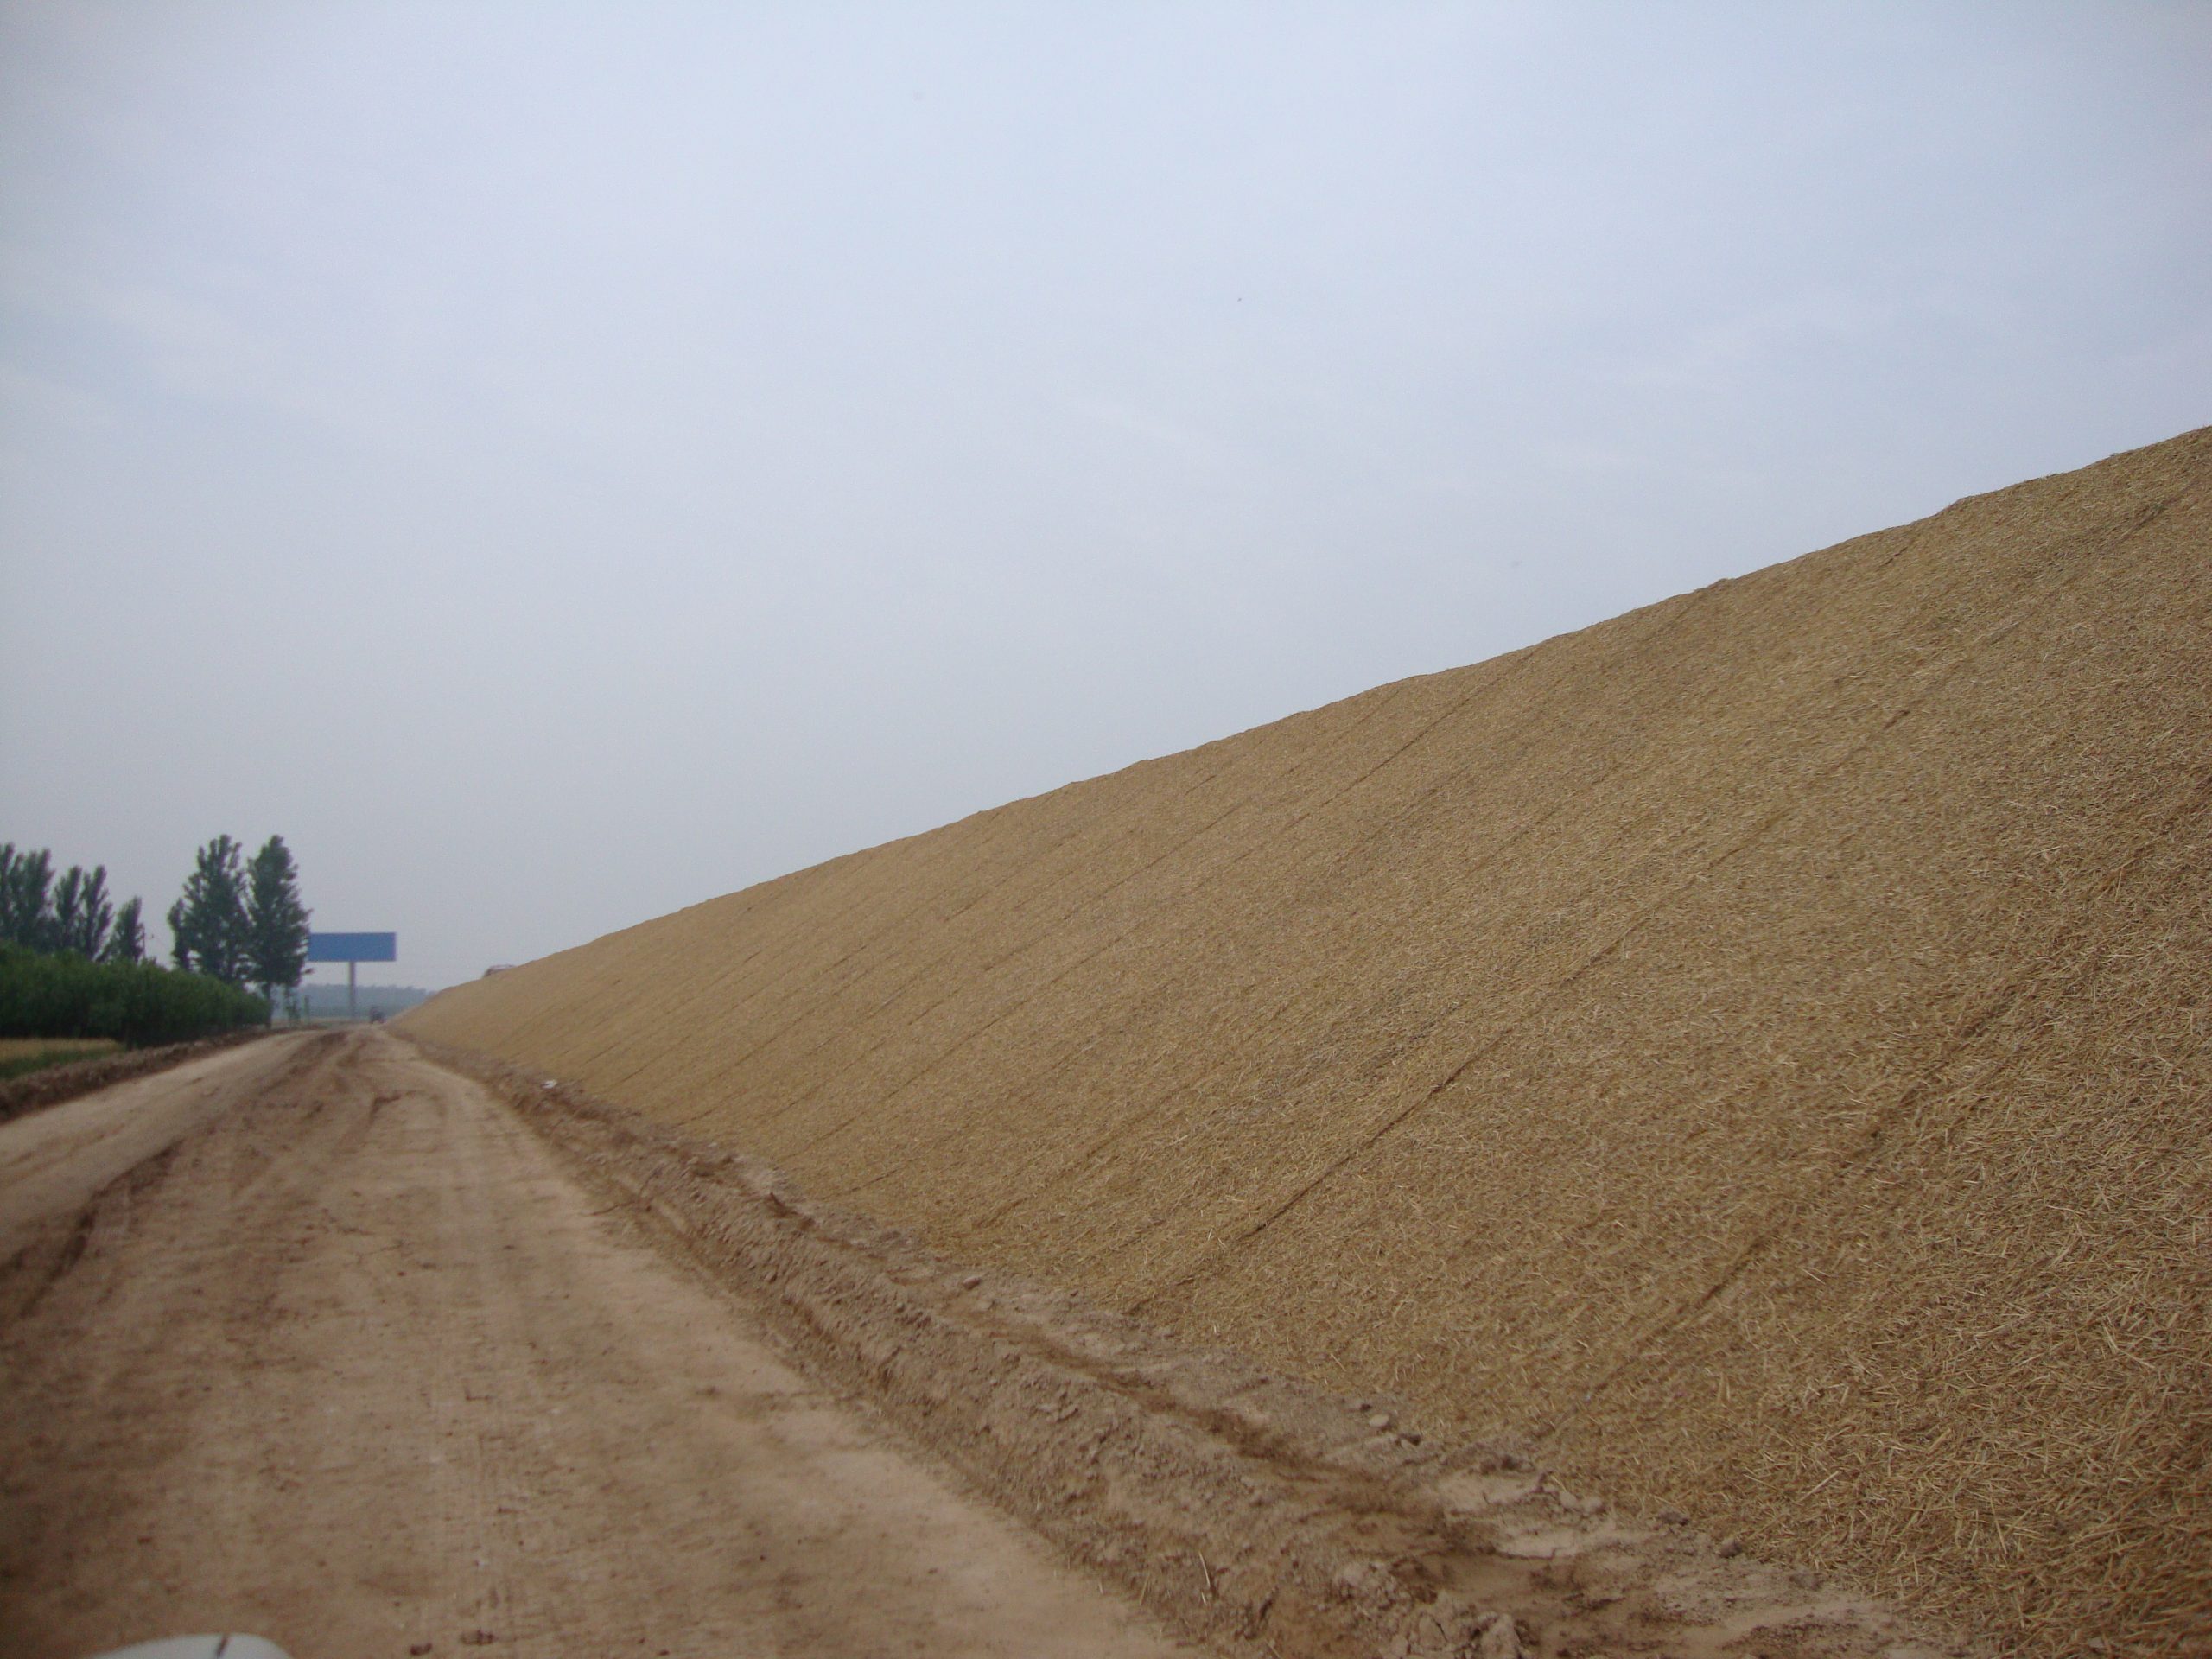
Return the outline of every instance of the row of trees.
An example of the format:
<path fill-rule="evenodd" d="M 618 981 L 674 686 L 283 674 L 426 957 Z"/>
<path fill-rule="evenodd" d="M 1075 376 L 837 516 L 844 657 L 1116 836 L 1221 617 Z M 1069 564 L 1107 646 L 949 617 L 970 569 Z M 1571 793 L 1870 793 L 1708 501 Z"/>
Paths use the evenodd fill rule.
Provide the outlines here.
<path fill-rule="evenodd" d="M 20 853 L 11 842 L 0 844 L 0 941 L 36 954 L 73 953 L 90 960 L 136 963 L 146 954 L 141 901 L 134 896 L 118 908 L 108 895 L 105 865 L 88 872 L 73 865 L 56 880 L 50 850 Z"/>
<path fill-rule="evenodd" d="M 300 899 L 297 865 L 281 836 L 272 836 L 248 861 L 243 844 L 223 834 L 200 849 L 182 892 L 166 916 L 173 935 L 172 959 L 177 969 L 205 975 L 235 988 L 258 986 L 265 1001 L 298 987 L 306 966 L 311 913 Z M 118 907 L 108 893 L 105 865 L 87 871 L 73 865 L 57 878 L 49 849 L 19 852 L 12 842 L 0 844 L 0 941 L 36 956 L 73 955 L 90 962 L 137 963 L 147 955 L 141 900 L 134 896 Z"/>

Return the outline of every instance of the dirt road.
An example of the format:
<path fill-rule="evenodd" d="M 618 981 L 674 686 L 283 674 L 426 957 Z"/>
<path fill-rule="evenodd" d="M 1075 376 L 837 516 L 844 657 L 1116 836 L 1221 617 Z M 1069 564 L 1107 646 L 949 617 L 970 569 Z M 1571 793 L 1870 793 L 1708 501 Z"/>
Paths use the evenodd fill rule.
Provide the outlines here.
<path fill-rule="evenodd" d="M 738 1305 L 580 1182 L 504 1103 L 387 1035 L 277 1037 L 48 1110 L 0 1129 L 0 1654 L 57 1659 L 187 1630 L 252 1630 L 308 1655 L 1154 1655 L 1192 1651 L 887 1437 L 864 1409 L 811 1388 Z"/>

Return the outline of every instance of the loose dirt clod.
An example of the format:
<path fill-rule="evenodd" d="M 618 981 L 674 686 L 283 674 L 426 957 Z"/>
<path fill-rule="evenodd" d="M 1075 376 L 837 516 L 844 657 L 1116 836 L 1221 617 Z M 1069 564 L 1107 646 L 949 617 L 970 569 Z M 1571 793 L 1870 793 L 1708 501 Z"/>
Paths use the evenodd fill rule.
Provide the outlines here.
<path fill-rule="evenodd" d="M 1752 1535 L 1767 1559 L 1857 1579 L 2026 1653 L 2070 1654 L 2093 1636 L 2140 1654 L 2212 1649 L 2212 1467 L 2203 1456 L 2212 1323 L 2212 429 L 1997 493 L 1472 667 L 1409 681 L 779 879 L 448 993 L 407 1017 L 409 1030 L 556 1074 L 760 1158 L 961 1262 L 1058 1286 L 1344 1393 L 1389 1397 L 1430 1429 L 1515 1441 L 1630 1515 L 1678 1509 L 1710 1535 Z"/>

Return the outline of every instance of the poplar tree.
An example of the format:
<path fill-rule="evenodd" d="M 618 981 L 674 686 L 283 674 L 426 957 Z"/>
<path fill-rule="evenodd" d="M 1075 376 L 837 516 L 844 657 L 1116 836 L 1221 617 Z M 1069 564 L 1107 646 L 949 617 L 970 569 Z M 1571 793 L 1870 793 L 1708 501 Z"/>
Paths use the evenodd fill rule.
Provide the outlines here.
<path fill-rule="evenodd" d="M 143 959 L 145 950 L 145 931 L 143 920 L 141 899 L 134 896 L 124 903 L 118 910 L 105 947 L 101 953 L 101 960 L 114 963 L 136 963 Z"/>
<path fill-rule="evenodd" d="M 248 932 L 240 845 L 226 834 L 209 841 L 195 855 L 195 868 L 167 916 L 174 937 L 173 958 L 177 968 L 206 974 L 242 988 L 247 970 Z"/>
<path fill-rule="evenodd" d="M 296 865 L 280 836 L 272 836 L 250 862 L 247 869 L 245 966 L 252 982 L 260 986 L 264 998 L 273 1002 L 276 988 L 296 988 L 302 976 L 308 946 L 310 912 L 302 904 L 298 892 Z"/>
<path fill-rule="evenodd" d="M 48 850 L 17 852 L 12 842 L 0 846 L 0 939 L 42 953 L 52 949 L 53 927 L 52 864 Z"/>
<path fill-rule="evenodd" d="M 73 952 L 92 961 L 101 955 L 113 921 L 114 907 L 107 893 L 105 866 L 98 866 L 88 875 L 80 867 L 72 866 L 54 888 L 51 949 Z"/>

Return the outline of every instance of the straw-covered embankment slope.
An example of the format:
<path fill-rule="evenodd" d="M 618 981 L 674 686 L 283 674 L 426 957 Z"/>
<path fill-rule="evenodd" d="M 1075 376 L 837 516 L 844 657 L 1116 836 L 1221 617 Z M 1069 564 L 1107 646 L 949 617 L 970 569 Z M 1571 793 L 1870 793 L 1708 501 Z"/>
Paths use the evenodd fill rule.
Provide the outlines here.
<path fill-rule="evenodd" d="M 2035 1652 L 2212 1647 L 2212 429 L 2011 489 L 1473 667 L 1407 682 L 728 896 L 443 995 L 407 1020 L 423 1035 L 518 1059 L 780 1164 L 818 1197 L 905 1226 L 949 1252 L 1055 1281 L 1350 1391 L 1395 1393 L 1437 1424 L 1518 1434 L 1621 1503 L 1673 1506 L 1765 1555 L 1834 1569 Z"/>

